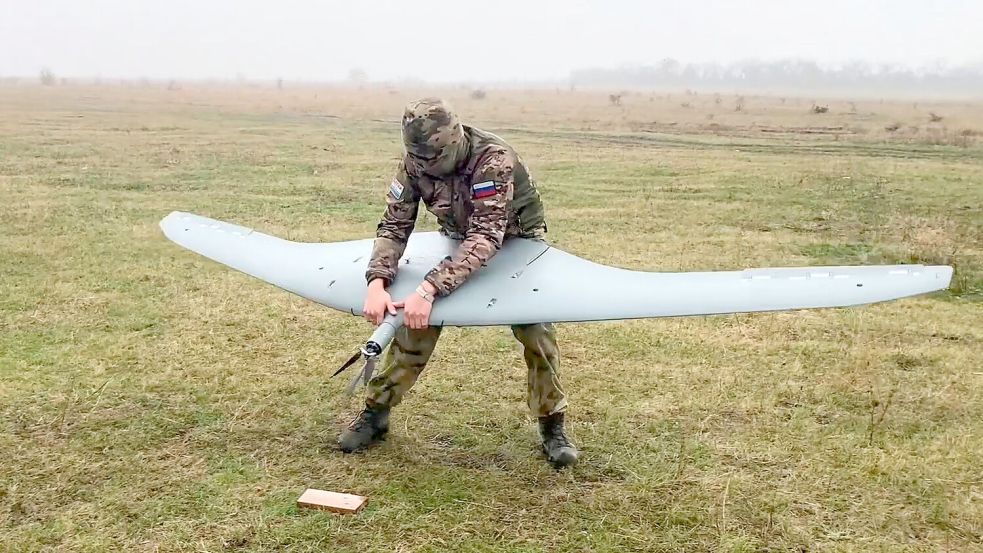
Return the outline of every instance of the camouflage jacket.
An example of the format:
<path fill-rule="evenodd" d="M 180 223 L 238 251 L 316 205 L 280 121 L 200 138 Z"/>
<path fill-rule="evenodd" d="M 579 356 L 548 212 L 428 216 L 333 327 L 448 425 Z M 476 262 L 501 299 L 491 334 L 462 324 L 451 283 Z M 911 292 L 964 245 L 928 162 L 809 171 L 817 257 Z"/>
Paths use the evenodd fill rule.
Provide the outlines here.
<path fill-rule="evenodd" d="M 544 211 L 539 193 L 523 161 L 505 141 L 491 133 L 465 126 L 465 135 L 470 144 L 469 154 L 454 174 L 438 179 L 422 172 L 408 155 L 400 162 L 387 195 L 387 208 L 377 229 L 377 235 L 366 274 L 367 281 L 382 277 L 389 285 L 395 277 L 399 260 L 416 222 L 419 200 L 423 201 L 429 211 L 435 215 L 443 234 L 462 241 L 457 250 L 430 271 L 425 277 L 437 290 L 438 296 L 446 296 L 462 284 L 473 273 L 497 253 L 505 239 L 516 236 L 541 238 L 545 231 Z"/>

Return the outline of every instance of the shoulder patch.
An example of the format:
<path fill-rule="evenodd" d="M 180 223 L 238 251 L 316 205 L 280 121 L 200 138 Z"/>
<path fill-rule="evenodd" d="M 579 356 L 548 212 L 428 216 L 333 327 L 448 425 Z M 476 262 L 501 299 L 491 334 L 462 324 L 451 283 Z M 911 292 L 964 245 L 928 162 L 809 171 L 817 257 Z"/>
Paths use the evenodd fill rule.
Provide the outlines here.
<path fill-rule="evenodd" d="M 495 195 L 497 192 L 497 183 L 491 180 L 478 183 L 472 184 L 472 197 L 475 199 L 479 199 Z"/>
<path fill-rule="evenodd" d="M 390 185 L 390 194 L 394 199 L 399 200 L 401 199 L 404 190 L 404 186 L 394 177 Z"/>

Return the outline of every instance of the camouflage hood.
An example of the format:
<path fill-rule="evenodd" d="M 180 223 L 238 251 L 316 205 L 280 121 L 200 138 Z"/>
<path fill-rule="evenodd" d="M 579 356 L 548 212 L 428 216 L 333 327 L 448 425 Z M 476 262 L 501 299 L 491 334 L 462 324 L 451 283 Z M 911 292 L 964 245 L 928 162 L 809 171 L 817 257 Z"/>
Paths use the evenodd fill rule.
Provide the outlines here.
<path fill-rule="evenodd" d="M 446 102 L 437 98 L 424 98 L 407 104 L 402 120 L 402 136 L 407 155 L 407 165 L 411 165 L 415 171 L 438 177 L 454 173 L 467 159 L 469 147 L 462 124 Z"/>

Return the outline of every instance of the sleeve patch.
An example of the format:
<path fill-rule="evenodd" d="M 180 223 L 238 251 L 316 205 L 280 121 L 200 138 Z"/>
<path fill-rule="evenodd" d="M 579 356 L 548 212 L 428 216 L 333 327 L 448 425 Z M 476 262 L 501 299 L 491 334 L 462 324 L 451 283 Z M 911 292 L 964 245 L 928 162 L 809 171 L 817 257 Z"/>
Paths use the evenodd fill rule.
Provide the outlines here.
<path fill-rule="evenodd" d="M 479 199 L 495 195 L 497 191 L 496 181 L 486 181 L 484 182 L 476 183 L 472 185 L 472 195 L 473 199 Z"/>
<path fill-rule="evenodd" d="M 399 200 L 401 199 L 404 190 L 404 186 L 394 177 L 390 186 L 390 194 L 394 199 Z"/>

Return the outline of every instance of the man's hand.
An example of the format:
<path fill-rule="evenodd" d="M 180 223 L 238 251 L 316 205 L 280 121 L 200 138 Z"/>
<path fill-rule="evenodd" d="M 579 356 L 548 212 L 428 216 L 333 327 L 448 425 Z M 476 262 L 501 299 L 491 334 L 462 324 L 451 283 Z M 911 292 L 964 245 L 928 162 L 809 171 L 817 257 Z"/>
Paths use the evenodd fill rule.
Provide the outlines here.
<path fill-rule="evenodd" d="M 432 303 L 419 294 L 418 292 L 414 291 L 404 301 L 394 304 L 396 308 L 404 308 L 404 324 L 410 329 L 426 329 L 429 325 L 429 320 L 432 309 Z M 435 287 L 425 280 L 420 286 L 425 291 L 432 296 L 436 293 Z"/>
<path fill-rule="evenodd" d="M 396 314 L 396 306 L 393 302 L 390 295 L 386 290 L 384 280 L 377 278 L 371 281 L 368 286 L 367 293 L 363 309 L 363 316 L 370 322 L 376 325 L 381 324 L 387 312 L 392 315 Z"/>

